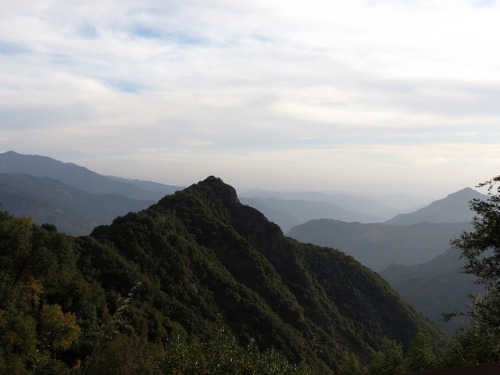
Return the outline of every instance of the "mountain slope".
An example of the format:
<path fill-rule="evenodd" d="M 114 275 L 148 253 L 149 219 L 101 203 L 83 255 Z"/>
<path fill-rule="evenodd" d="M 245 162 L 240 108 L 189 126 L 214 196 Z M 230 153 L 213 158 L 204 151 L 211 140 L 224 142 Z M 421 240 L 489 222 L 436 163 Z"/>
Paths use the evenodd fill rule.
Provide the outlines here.
<path fill-rule="evenodd" d="M 28 174 L 39 177 L 46 177 L 58 180 L 66 184 L 77 188 L 83 191 L 94 194 L 119 194 L 130 198 L 144 200 L 157 200 L 168 193 L 172 193 L 179 188 L 173 185 L 166 191 L 158 192 L 160 191 L 148 190 L 143 188 L 122 180 L 115 180 L 105 177 L 78 165 L 71 163 L 64 163 L 45 156 L 31 155 L 23 155 L 11 151 L 0 154 L 0 173 L 17 173 Z"/>
<path fill-rule="evenodd" d="M 433 202 L 429 205 L 421 209 L 411 213 L 398 215 L 384 223 L 391 225 L 408 225 L 426 221 L 434 223 L 444 223 L 471 222 L 475 212 L 470 210 L 469 203 L 472 199 L 486 199 L 486 196 L 470 188 L 466 188 L 449 195 L 445 198 Z"/>
<path fill-rule="evenodd" d="M 96 226 L 110 223 L 116 217 L 132 211 L 138 211 L 151 205 L 154 201 L 139 200 L 128 198 L 115 194 L 103 194 L 99 195 L 87 193 L 50 178 L 42 178 L 24 174 L 6 174 L 0 173 L 0 203 L 2 208 L 16 216 L 31 216 L 36 224 L 48 223 L 53 224 L 62 232 L 74 235 L 80 235 L 89 234 Z"/>
<path fill-rule="evenodd" d="M 451 248 L 443 254 L 428 262 L 422 264 L 411 266 L 392 265 L 380 273 L 401 295 L 404 299 L 413 305 L 419 311 L 434 321 L 439 322 L 452 334 L 462 325 L 468 322 L 458 317 L 448 323 L 440 322 L 443 313 L 450 313 L 456 311 L 466 311 L 467 295 L 472 294 L 484 293 L 484 288 L 474 283 L 476 279 L 473 275 L 468 275 L 460 272 L 464 262 L 460 258 L 459 249 Z"/>
<path fill-rule="evenodd" d="M 293 228 L 287 235 L 300 241 L 313 243 L 317 245 L 337 248 L 352 256 L 365 265 L 376 271 L 380 271 L 392 264 L 414 265 L 427 261 L 444 252 L 449 246 L 449 240 L 464 230 L 470 228 L 471 223 L 433 223 L 425 222 L 404 226 L 389 225 L 376 223 L 372 224 L 350 223 L 334 220 L 321 219 L 323 220 L 313 220 Z"/>
<path fill-rule="evenodd" d="M 126 258 L 152 277 L 159 274 L 166 275 L 159 281 L 163 289 L 169 290 L 180 284 L 185 290 L 177 300 L 189 311 L 177 316 L 181 325 L 192 331 L 196 329 L 193 309 L 205 319 L 211 319 L 216 311 L 222 313 L 229 325 L 242 339 L 256 337 L 260 345 L 273 345 L 295 360 L 317 361 L 330 368 L 334 368 L 334 353 L 346 348 L 365 358 L 378 346 L 383 336 L 391 337 L 407 345 L 418 329 L 425 326 L 438 336 L 438 331 L 403 302 L 382 278 L 339 251 L 302 244 L 284 237 L 278 226 L 270 222 L 257 210 L 240 204 L 234 190 L 220 180 L 212 177 L 164 199 L 147 210 L 117 219 L 110 226 L 97 228 L 92 235 L 100 242 L 111 243 Z"/>

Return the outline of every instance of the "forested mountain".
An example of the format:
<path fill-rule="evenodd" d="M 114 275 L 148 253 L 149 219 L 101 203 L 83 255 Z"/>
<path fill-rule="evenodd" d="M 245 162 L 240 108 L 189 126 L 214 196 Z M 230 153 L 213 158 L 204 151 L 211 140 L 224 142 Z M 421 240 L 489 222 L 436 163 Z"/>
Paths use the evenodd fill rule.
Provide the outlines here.
<path fill-rule="evenodd" d="M 461 272 L 464 262 L 460 257 L 460 251 L 455 248 L 451 248 L 427 263 L 411 266 L 392 265 L 380 273 L 401 295 L 404 299 L 414 306 L 416 310 L 424 314 L 434 321 L 438 322 L 451 333 L 455 333 L 460 326 L 468 322 L 461 317 L 457 317 L 446 323 L 442 321 L 442 314 L 457 311 L 466 311 L 467 295 L 472 294 L 484 293 L 484 287 L 475 284 L 476 277 Z"/>
<path fill-rule="evenodd" d="M 356 259 L 365 265 L 376 271 L 380 271 L 392 264 L 414 265 L 428 261 L 441 254 L 449 247 L 449 241 L 464 230 L 471 227 L 471 223 L 435 223 L 425 222 L 404 226 L 391 225 L 376 223 L 372 224 L 348 223 L 336 220 L 320 219 L 322 220 L 313 220 L 292 228 L 288 235 L 300 241 L 312 243 L 317 245 L 337 248 Z"/>
<path fill-rule="evenodd" d="M 31 216 L 36 224 L 49 223 L 56 225 L 59 230 L 67 234 L 78 235 L 89 234 L 96 226 L 111 223 L 114 218 L 132 211 L 138 211 L 151 205 L 155 201 L 149 200 L 140 200 L 129 198 L 116 194 L 90 194 L 51 178 L 36 177 L 28 174 L 14 174 L 0 173 L 0 203 L 3 209 L 15 216 Z"/>
<path fill-rule="evenodd" d="M 484 200 L 488 197 L 470 188 L 465 188 L 457 192 L 453 193 L 442 199 L 433 202 L 429 205 L 421 209 L 411 213 L 405 214 L 400 214 L 384 223 L 394 225 L 409 225 L 422 222 L 443 223 L 471 222 L 475 212 L 470 210 L 469 202 L 475 198 Z"/>
<path fill-rule="evenodd" d="M 307 362 L 316 374 L 333 373 L 342 349 L 355 353 L 365 361 L 380 347 L 383 336 L 396 340 L 407 347 L 420 328 L 425 328 L 438 340 L 447 340 L 442 330 L 416 312 L 379 276 L 350 257 L 336 250 L 301 243 L 285 237 L 278 226 L 268 221 L 260 212 L 239 202 L 234 189 L 216 178 L 210 177 L 204 181 L 168 196 L 145 210 L 118 218 L 110 225 L 97 227 L 90 236 L 74 238 L 57 232 L 50 224 L 38 227 L 28 219 L 16 219 L 0 213 L 0 337 L 3 349 L 0 353 L 0 369 L 46 367 L 48 373 L 57 373 L 49 369 L 80 368 L 89 374 L 110 373 L 106 363 L 116 369 L 125 362 L 139 365 L 144 374 L 148 373 L 147 358 L 170 339 L 191 336 L 191 340 L 216 336 L 219 315 L 243 346 L 254 339 L 261 349 L 273 347 L 294 363 Z"/>
<path fill-rule="evenodd" d="M 85 168 L 72 163 L 64 163 L 45 156 L 33 155 L 23 155 L 11 151 L 0 154 L 0 173 L 6 173 L 27 174 L 39 177 L 46 177 L 58 180 L 65 184 L 93 194 L 119 194 L 126 197 L 142 200 L 152 200 L 156 201 L 166 195 L 180 189 L 178 186 L 162 185 L 166 189 L 162 190 L 155 189 L 162 184 L 155 184 L 155 188 L 151 189 L 147 189 L 143 187 L 137 186 L 137 181 L 134 183 L 127 181 L 108 178 L 98 174 Z"/>

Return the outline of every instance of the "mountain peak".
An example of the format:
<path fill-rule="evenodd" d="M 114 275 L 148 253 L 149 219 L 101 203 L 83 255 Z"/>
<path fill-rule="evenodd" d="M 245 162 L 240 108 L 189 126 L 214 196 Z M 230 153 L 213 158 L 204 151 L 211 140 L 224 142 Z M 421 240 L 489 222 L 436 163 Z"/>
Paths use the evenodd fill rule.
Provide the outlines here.
<path fill-rule="evenodd" d="M 467 187 L 455 192 L 450 194 L 444 199 L 460 197 L 461 198 L 467 198 L 471 199 L 476 198 L 480 198 L 484 195 L 469 187 Z"/>
<path fill-rule="evenodd" d="M 177 210 L 200 214 L 204 211 L 204 215 L 214 215 L 224 221 L 228 220 L 228 211 L 240 204 L 235 189 L 223 182 L 220 178 L 213 176 L 209 176 L 204 180 L 194 184 L 185 189 L 176 192 L 172 195 L 167 195 L 158 202 L 155 206 L 161 210 L 174 208 Z"/>
<path fill-rule="evenodd" d="M 233 187 L 225 183 L 221 178 L 213 176 L 209 176 L 204 180 L 198 183 L 191 186 L 190 189 L 196 190 L 199 194 L 203 194 L 207 199 L 215 198 L 220 200 L 227 206 L 231 206 L 235 204 L 239 203 L 236 191 Z"/>
<path fill-rule="evenodd" d="M 235 189 L 231 186 L 225 183 L 224 182 L 221 178 L 211 175 L 204 180 L 197 184 L 210 187 L 215 190 L 213 191 L 223 192 L 232 196 L 236 197 L 236 193 Z"/>
<path fill-rule="evenodd" d="M 426 221 L 436 223 L 470 222 L 475 214 L 470 209 L 469 202 L 473 199 L 487 199 L 487 196 L 473 189 L 467 187 L 451 194 L 444 198 L 435 201 L 423 208 L 412 213 L 406 214 L 401 214 L 386 222 L 386 224 L 397 225 L 408 225 Z"/>

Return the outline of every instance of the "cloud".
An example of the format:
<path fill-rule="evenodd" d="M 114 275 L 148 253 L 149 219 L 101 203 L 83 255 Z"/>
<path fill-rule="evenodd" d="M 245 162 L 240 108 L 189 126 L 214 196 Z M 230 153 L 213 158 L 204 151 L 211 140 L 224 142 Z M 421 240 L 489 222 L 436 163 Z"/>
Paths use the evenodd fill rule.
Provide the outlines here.
<path fill-rule="evenodd" d="M 335 175 L 355 181 L 357 174 L 346 171 L 349 164 L 355 172 L 390 170 L 422 176 L 418 160 L 427 160 L 427 155 L 441 152 L 445 160 L 451 149 L 456 160 L 484 163 L 483 157 L 470 157 L 470 150 L 500 141 L 498 100 L 500 89 L 499 7 L 496 2 L 472 1 L 441 1 L 355 0 L 347 2 L 318 0 L 260 1 L 110 1 L 62 2 L 46 0 L 4 4 L 0 19 L 0 69 L 5 72 L 0 79 L 0 148 L 34 150 L 65 155 L 72 149 L 92 160 L 147 160 L 158 166 L 168 157 L 178 163 L 180 173 L 208 171 L 209 167 L 235 176 L 238 169 L 252 176 L 273 166 L 262 180 L 291 180 L 295 164 L 313 183 L 322 181 L 325 171 L 313 166 L 335 159 Z M 428 173 L 446 167 L 458 172 L 445 163 L 427 163 Z"/>

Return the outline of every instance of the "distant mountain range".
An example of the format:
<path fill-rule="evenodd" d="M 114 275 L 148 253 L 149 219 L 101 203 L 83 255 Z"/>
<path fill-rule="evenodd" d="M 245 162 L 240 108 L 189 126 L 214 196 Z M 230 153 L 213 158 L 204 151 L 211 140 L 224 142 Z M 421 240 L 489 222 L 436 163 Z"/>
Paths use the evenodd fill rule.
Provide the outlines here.
<path fill-rule="evenodd" d="M 400 214 L 384 223 L 391 225 L 409 225 L 422 222 L 441 223 L 471 222 L 475 212 L 470 210 L 469 203 L 472 199 L 480 199 L 484 200 L 488 197 L 470 188 L 465 188 L 461 190 L 449 195 L 445 198 L 436 201 L 427 206 L 420 209 L 414 212 L 405 214 Z"/>
<path fill-rule="evenodd" d="M 182 188 L 179 186 L 157 184 L 135 180 L 127 180 L 119 178 L 111 178 L 100 175 L 85 168 L 72 163 L 64 163 L 45 156 L 33 155 L 23 155 L 10 151 L 0 154 L 0 173 L 6 173 L 27 174 L 38 177 L 46 177 L 54 179 L 88 193 L 97 194 L 117 194 L 127 197 L 142 200 L 157 200 Z"/>
<path fill-rule="evenodd" d="M 451 248 L 429 262 L 413 266 L 392 265 L 380 273 L 401 295 L 404 299 L 414 306 L 418 311 L 424 314 L 434 321 L 438 322 L 451 333 L 455 333 L 460 326 L 468 324 L 468 320 L 462 317 L 453 318 L 449 323 L 442 322 L 442 313 L 451 313 L 457 311 L 466 311 L 467 295 L 472 294 L 484 293 L 484 287 L 479 285 L 475 284 L 476 279 L 474 276 L 462 273 L 461 269 L 464 263 L 460 258 L 459 249 Z"/>
<path fill-rule="evenodd" d="M 301 241 L 337 248 L 354 257 L 364 264 L 375 270 L 380 271 L 391 264 L 414 265 L 428 261 L 445 251 L 449 248 L 449 241 L 464 230 L 470 229 L 474 212 L 470 210 L 469 202 L 473 199 L 487 199 L 487 196 L 469 188 L 465 188 L 446 197 L 436 201 L 412 213 L 397 215 L 392 219 L 382 223 L 369 224 L 351 223 L 335 220 L 312 220 L 292 228 L 287 234 L 292 237 Z"/>
<path fill-rule="evenodd" d="M 112 208 L 113 203 L 111 199 L 101 210 L 97 205 L 87 203 L 88 198 L 96 202 L 99 198 L 80 195 L 83 200 L 77 204 L 77 193 L 70 189 L 66 195 L 71 196 L 72 206 L 67 206 L 63 199 L 54 200 L 54 196 L 48 191 L 42 192 L 44 186 L 48 188 L 47 183 L 41 184 L 37 192 L 41 196 L 33 197 L 34 191 L 30 193 L 30 211 L 23 211 L 22 207 L 28 206 L 20 204 L 14 207 L 13 202 L 21 202 L 0 194 L 0 203 L 4 200 L 4 206 L 17 214 L 32 215 L 37 223 L 45 221 L 53 223 L 63 231 L 75 235 L 88 233 L 95 224 L 108 224 L 112 214 L 103 214 L 102 210 L 119 215 L 129 211 L 147 207 L 151 203 L 182 188 L 181 186 L 160 184 L 155 182 L 101 175 L 72 163 L 65 163 L 45 156 L 33 155 L 24 155 L 10 151 L 0 154 L 0 174 L 24 174 L 40 178 L 51 178 L 71 188 L 76 188 L 82 192 L 96 195 L 113 194 L 132 199 L 133 201 L 122 200 L 117 207 Z M 278 224 L 285 233 L 293 227 L 312 219 L 328 218 L 350 222 L 380 222 L 395 215 L 399 210 L 391 206 L 370 199 L 344 194 L 329 194 L 314 192 L 296 192 L 249 191 L 239 194 L 242 202 L 261 211 L 272 221 Z M 52 207 L 42 214 L 37 205 Z M 408 206 L 416 204 L 413 198 L 409 197 Z M 20 196 L 23 188 L 19 185 L 17 195 Z M 79 212 L 82 207 L 86 207 L 86 212 Z M 59 185 L 58 190 L 63 191 L 63 186 Z M 13 179 L 12 184 L 20 178 Z M 143 201 L 142 205 L 136 201 Z M 32 178 L 31 185 L 35 183 Z M 92 210 L 98 208 L 97 212 Z M 70 217 L 72 212 L 74 217 Z"/>
<path fill-rule="evenodd" d="M 432 259 L 449 248 L 449 242 L 454 236 L 471 227 L 471 223 L 434 223 L 424 222 L 403 226 L 390 225 L 377 223 L 373 224 L 349 223 L 335 220 L 321 219 L 307 222 L 291 229 L 288 235 L 300 241 L 339 249 L 352 256 L 365 265 L 376 271 L 381 271 L 393 263 L 405 265 L 415 265 Z"/>
<path fill-rule="evenodd" d="M 239 193 L 240 198 L 261 198 L 277 200 L 292 201 L 322 202 L 332 204 L 341 207 L 345 210 L 371 217 L 391 217 L 402 210 L 385 203 L 381 203 L 376 200 L 352 195 L 344 193 L 330 194 L 310 191 L 298 192 L 284 192 L 260 190 L 246 191 Z M 405 208 L 412 206 L 410 202 Z"/>
<path fill-rule="evenodd" d="M 278 224 L 285 233 L 295 226 L 316 218 L 337 218 L 335 219 L 351 222 L 355 221 L 366 222 L 373 222 L 380 221 L 381 217 L 350 211 L 333 203 L 322 201 L 300 200 L 255 197 L 253 198 L 241 198 L 241 202 L 257 209 L 265 214 L 268 219 Z"/>
<path fill-rule="evenodd" d="M 16 216 L 31 216 L 37 224 L 49 223 L 54 224 L 62 232 L 74 235 L 80 235 L 89 234 L 96 226 L 110 223 L 115 218 L 131 211 L 136 211 L 146 208 L 155 202 L 151 200 L 138 200 L 115 194 L 91 194 L 65 184 L 57 180 L 44 177 L 37 177 L 26 174 L 14 174 L 0 173 L 0 198 L 1 208 Z"/>
<path fill-rule="evenodd" d="M 278 224 L 286 234 L 293 227 L 314 219 L 331 219 L 349 222 L 371 223 L 382 222 L 402 212 L 408 212 L 417 205 L 422 206 L 422 198 L 407 196 L 408 201 L 406 205 L 401 203 L 403 196 L 397 196 L 393 201 L 387 197 L 365 198 L 344 193 L 338 194 L 330 194 L 315 192 L 283 192 L 260 190 L 246 191 L 239 194 L 241 201 L 263 212 L 269 219 Z M 395 207 L 385 202 L 387 202 L 394 203 Z"/>
<path fill-rule="evenodd" d="M 110 223 L 115 217 L 146 208 L 164 196 L 180 189 L 181 187 L 137 180 L 127 180 L 115 177 L 105 177 L 75 164 L 65 163 L 43 156 L 17 154 L 13 151 L 0 154 L 0 203 L 4 209 L 17 216 L 31 216 L 37 224 L 48 223 L 54 224 L 60 231 L 74 235 L 82 235 L 90 233 L 96 226 Z"/>
<path fill-rule="evenodd" d="M 469 209 L 469 202 L 473 199 L 487 199 L 487 196 L 467 187 L 412 213 L 398 215 L 384 223 L 369 224 L 349 223 L 332 220 L 312 220 L 291 229 L 288 235 L 300 241 L 313 243 L 317 245 L 337 248 L 354 257 L 362 263 L 377 271 L 409 302 L 420 312 L 442 325 L 452 334 L 462 324 L 466 324 L 467 320 L 456 318 L 450 323 L 441 322 L 442 313 L 450 313 L 456 310 L 464 310 L 468 294 L 481 292 L 482 288 L 474 284 L 474 278 L 461 272 L 462 263 L 457 249 L 449 249 L 449 241 L 464 231 L 471 230 L 474 213 Z"/>

